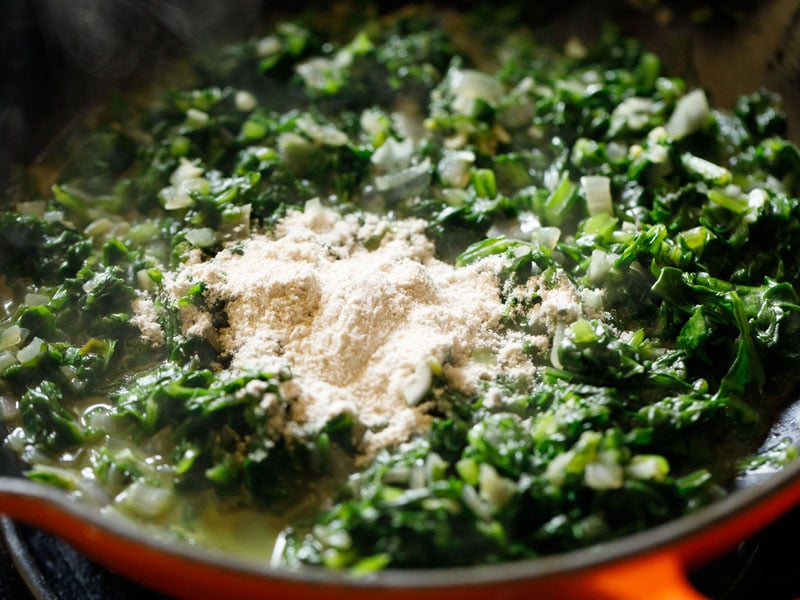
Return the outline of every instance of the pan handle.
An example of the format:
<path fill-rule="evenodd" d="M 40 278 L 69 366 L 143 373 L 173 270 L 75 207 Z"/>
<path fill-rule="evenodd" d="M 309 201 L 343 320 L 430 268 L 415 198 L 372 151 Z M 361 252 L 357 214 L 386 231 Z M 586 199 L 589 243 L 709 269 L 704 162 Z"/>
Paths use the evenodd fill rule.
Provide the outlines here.
<path fill-rule="evenodd" d="M 612 598 L 619 600 L 703 600 L 707 598 L 689 583 L 685 561 L 677 553 L 666 551 L 635 558 L 622 564 L 605 567 L 588 576 L 587 587 L 591 586 L 597 598 Z"/>

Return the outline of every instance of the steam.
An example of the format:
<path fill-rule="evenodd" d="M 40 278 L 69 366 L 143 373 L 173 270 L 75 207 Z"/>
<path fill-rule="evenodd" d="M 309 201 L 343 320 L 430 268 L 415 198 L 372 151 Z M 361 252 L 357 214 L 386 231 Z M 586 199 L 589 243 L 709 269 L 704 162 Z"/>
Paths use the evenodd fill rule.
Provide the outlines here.
<path fill-rule="evenodd" d="M 70 0 L 47 0 L 41 3 L 40 25 L 45 34 L 51 56 L 91 75 L 105 79 L 124 78 L 145 64 L 159 58 L 159 53 L 176 45 L 183 49 L 193 50 L 204 47 L 225 37 L 246 35 L 253 23 L 257 22 L 261 3 L 257 0 L 163 0 Z"/>
<path fill-rule="evenodd" d="M 6 188 L 11 162 L 30 160 L 69 121 L 71 114 L 81 109 L 106 91 L 140 73 L 145 73 L 162 59 L 177 52 L 192 52 L 209 47 L 216 43 L 252 34 L 261 21 L 261 11 L 274 8 L 281 0 L 0 0 L 3 7 L 0 22 L 0 198 Z"/>

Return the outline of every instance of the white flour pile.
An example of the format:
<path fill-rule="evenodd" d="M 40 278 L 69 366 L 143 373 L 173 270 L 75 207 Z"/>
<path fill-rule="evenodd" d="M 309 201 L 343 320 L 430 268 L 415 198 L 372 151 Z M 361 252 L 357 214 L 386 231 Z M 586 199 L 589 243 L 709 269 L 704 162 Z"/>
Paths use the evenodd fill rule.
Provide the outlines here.
<path fill-rule="evenodd" d="M 411 219 L 393 222 L 377 216 L 343 217 L 312 200 L 302 212 L 291 212 L 277 224 L 274 235 L 258 234 L 206 262 L 192 261 L 168 279 L 167 290 L 177 300 L 197 281 L 205 282 L 207 301 L 223 305 L 229 326 L 214 331 L 210 315 L 193 307 L 182 309 L 184 335 L 208 335 L 231 360 L 231 369 L 290 367 L 293 376 L 282 391 L 290 406 L 289 431 L 315 431 L 339 413 L 350 412 L 363 427 L 361 449 L 365 457 L 427 429 L 430 421 L 424 404 L 412 406 L 403 395 L 419 366 L 435 358 L 450 386 L 465 392 L 475 391 L 479 379 L 492 379 L 502 372 L 532 372 L 533 367 L 523 352 L 521 336 L 499 333 L 499 321 L 505 308 L 499 296 L 497 273 L 502 259 L 487 259 L 459 270 L 435 258 L 433 244 L 424 236 L 424 221 Z M 476 353 L 494 359 L 475 362 Z"/>

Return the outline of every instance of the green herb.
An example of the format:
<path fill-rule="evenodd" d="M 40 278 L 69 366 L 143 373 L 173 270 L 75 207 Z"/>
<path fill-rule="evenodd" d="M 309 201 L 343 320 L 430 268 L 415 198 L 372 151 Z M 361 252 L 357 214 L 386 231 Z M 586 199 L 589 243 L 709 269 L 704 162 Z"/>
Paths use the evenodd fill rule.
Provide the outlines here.
<path fill-rule="evenodd" d="M 490 60 L 477 64 L 439 14 L 419 9 L 369 21 L 331 35 L 305 19 L 280 24 L 264 37 L 235 43 L 196 64 L 193 86 L 172 90 L 88 135 L 83 153 L 69 159 L 47 197 L 7 198 L 0 216 L 0 392 L 15 399 L 20 413 L 8 442 L 33 460 L 29 477 L 83 494 L 79 471 L 120 499 L 116 507 L 140 519 L 184 521 L 200 510 L 191 499 L 282 515 L 312 492 L 328 500 L 286 523 L 284 565 L 319 564 L 361 577 L 385 567 L 424 567 L 492 563 L 560 552 L 615 538 L 679 517 L 719 498 L 739 471 L 789 462 L 798 452 L 786 444 L 761 457 L 753 454 L 774 415 L 775 402 L 800 359 L 800 197 L 800 150 L 784 137 L 786 121 L 777 96 L 762 89 L 740 99 L 731 113 L 710 108 L 702 91 L 663 72 L 659 58 L 613 29 L 565 54 L 516 27 L 520 9 L 506 8 L 489 21 L 478 7 L 461 22 Z M 188 260 L 207 260 L 223 248 L 239 252 L 253 227 L 269 230 L 292 208 L 315 197 L 343 214 L 373 212 L 424 219 L 440 256 L 462 268 L 488 258 L 498 261 L 504 332 L 515 331 L 537 369 L 523 377 L 503 377 L 465 397 L 437 373 L 428 395 L 431 430 L 355 469 L 354 415 L 342 412 L 318 431 L 288 433 L 289 403 L 280 393 L 291 372 L 233 372 L 213 337 L 186 335 L 181 312 L 208 308 L 217 330 L 226 327 L 225 306 L 210 306 L 204 281 L 195 281 L 177 301 L 166 292 L 170 272 Z M 578 317 L 558 319 L 553 333 L 531 316 L 542 305 L 541 291 L 566 283 L 577 291 Z M 150 301 L 164 343 L 143 341 L 133 314 L 133 302 Z M 607 184 L 612 200 L 610 212 L 589 188 L 591 182 Z"/>

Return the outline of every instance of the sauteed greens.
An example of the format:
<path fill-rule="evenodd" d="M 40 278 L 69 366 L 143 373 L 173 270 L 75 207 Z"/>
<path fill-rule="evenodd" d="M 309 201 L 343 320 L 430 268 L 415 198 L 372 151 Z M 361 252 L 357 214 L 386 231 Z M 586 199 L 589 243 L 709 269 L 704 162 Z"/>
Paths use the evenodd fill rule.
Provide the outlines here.
<path fill-rule="evenodd" d="M 541 39 L 519 25 L 513 9 L 475 8 L 467 16 L 413 8 L 330 32 L 311 17 L 281 23 L 263 37 L 233 44 L 195 64 L 187 83 L 160 93 L 151 104 L 122 97 L 106 109 L 96 128 L 67 155 L 50 187 L 43 166 L 31 167 L 8 196 L 0 220 L 0 399 L 11 432 L 6 441 L 30 466 L 28 477 L 62 487 L 77 497 L 158 525 L 178 537 L 204 542 L 204 526 L 245 514 L 245 528 L 275 547 L 273 562 L 294 567 L 313 563 L 363 573 L 378 569 L 492 563 L 568 550 L 635 532 L 696 510 L 722 496 L 735 476 L 753 465 L 778 467 L 796 456 L 795 447 L 780 441 L 765 455 L 752 459 L 800 358 L 800 253 L 800 151 L 783 136 L 786 122 L 778 97 L 763 89 L 741 97 L 732 111 L 716 110 L 705 92 L 665 72 L 658 57 L 610 27 L 595 41 Z M 503 263 L 497 280 L 505 310 L 501 329 L 522 333 L 528 358 L 538 365 L 525 377 L 503 377 L 468 394 L 458 391 L 434 368 L 423 391 L 431 430 L 360 464 L 353 414 L 343 413 L 319 430 L 291 434 L 268 427 L 267 397 L 289 410 L 280 390 L 292 373 L 231 371 L 214 339 L 182 330 L 181 308 L 207 305 L 203 281 L 175 300 L 164 289 L 165 277 L 188 260 L 207 260 L 225 247 L 237 247 L 256 230 L 270 231 L 291 207 L 301 207 L 312 197 L 343 213 L 370 212 L 423 219 L 441 257 L 462 268 L 490 256 Z M 548 331 L 528 317 L 543 299 L 527 281 L 554 288 L 566 279 L 578 292 L 579 315 Z M 133 302 L 144 297 L 152 301 L 153 324 L 164 337 L 154 345 L 134 318 Z M 214 313 L 224 327 L 224 305 Z M 206 542 L 228 548 L 230 539 Z"/>

